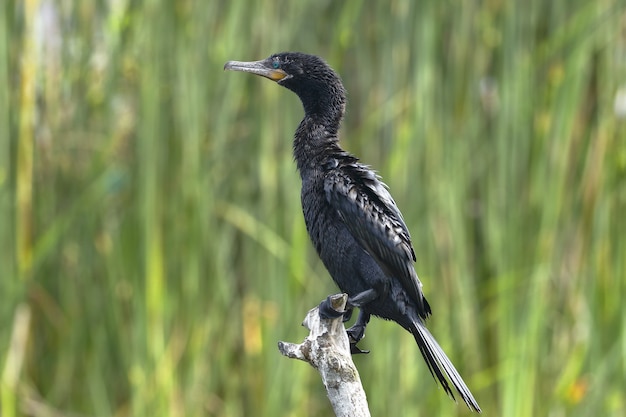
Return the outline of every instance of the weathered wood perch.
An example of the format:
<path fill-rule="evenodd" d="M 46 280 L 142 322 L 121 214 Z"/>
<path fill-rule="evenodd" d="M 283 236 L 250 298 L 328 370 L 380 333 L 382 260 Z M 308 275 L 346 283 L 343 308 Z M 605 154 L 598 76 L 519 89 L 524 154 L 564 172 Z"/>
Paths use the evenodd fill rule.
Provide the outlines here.
<path fill-rule="evenodd" d="M 358 371 L 352 360 L 349 341 L 341 316 L 333 319 L 321 319 L 318 306 L 309 311 L 302 324 L 311 331 L 309 335 L 301 344 L 278 342 L 279 351 L 285 356 L 307 362 L 319 371 L 333 409 L 337 417 L 370 417 L 366 396 L 361 383 Z M 348 298 L 347 294 L 338 294 L 330 297 L 332 308 L 340 312 L 344 310 Z"/>

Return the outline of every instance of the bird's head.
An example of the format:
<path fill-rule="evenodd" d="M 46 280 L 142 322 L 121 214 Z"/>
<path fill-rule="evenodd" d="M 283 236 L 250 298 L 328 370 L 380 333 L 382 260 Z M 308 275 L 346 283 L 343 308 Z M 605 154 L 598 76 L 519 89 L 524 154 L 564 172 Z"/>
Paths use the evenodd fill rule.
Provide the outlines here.
<path fill-rule="evenodd" d="M 335 72 L 324 60 L 317 56 L 298 52 L 285 52 L 272 55 L 264 60 L 247 62 L 237 61 L 228 61 L 223 68 L 227 70 L 247 72 L 265 77 L 295 92 L 300 98 L 307 114 L 312 115 L 332 111 L 342 117 L 345 105 L 345 90 L 340 78 Z"/>

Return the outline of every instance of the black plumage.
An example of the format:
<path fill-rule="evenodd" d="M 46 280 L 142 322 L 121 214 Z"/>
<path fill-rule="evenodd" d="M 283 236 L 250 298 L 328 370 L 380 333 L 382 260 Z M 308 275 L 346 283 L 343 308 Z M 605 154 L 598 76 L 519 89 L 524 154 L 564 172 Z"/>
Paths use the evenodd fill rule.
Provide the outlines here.
<path fill-rule="evenodd" d="M 374 172 L 340 147 L 338 140 L 338 130 L 345 111 L 346 93 L 339 76 L 319 57 L 301 53 L 288 52 L 273 55 L 264 60 L 252 62 L 228 61 L 224 69 L 248 72 L 266 77 L 295 92 L 302 102 L 306 114 L 296 130 L 293 146 L 294 155 L 302 180 L 301 199 L 306 226 L 312 241 L 321 259 L 339 288 L 349 295 L 351 304 L 360 308 L 359 316 L 355 325 L 347 330 L 354 344 L 362 338 L 371 314 L 393 320 L 412 333 L 431 372 L 450 396 L 454 397 L 448 379 L 471 410 L 480 411 L 479 406 L 461 377 L 423 322 L 432 312 L 422 292 L 422 287 L 414 268 L 415 257 L 408 228 L 386 186 Z"/>

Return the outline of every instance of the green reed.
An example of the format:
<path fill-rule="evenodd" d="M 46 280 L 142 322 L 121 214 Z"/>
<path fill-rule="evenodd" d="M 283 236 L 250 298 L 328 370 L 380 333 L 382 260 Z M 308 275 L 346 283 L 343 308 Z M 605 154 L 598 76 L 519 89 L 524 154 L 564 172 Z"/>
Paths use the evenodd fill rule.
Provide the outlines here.
<path fill-rule="evenodd" d="M 291 154 L 291 137 L 303 113 L 296 96 L 264 79 L 221 71 L 226 59 L 254 60 L 282 50 L 300 50 L 321 55 L 342 75 L 350 96 L 341 144 L 377 169 L 389 186 L 410 228 L 418 260 L 417 269 L 435 313 L 429 326 L 474 392 L 486 415 L 619 416 L 625 411 L 626 361 L 626 279 L 626 252 L 625 123 L 612 108 L 626 71 L 625 5 L 617 0 L 532 2 L 284 2 L 64 2 L 32 0 L 0 5 L 0 294 L 1 412 L 2 416 L 70 414 L 131 416 L 323 416 L 331 412 L 317 374 L 306 365 L 280 357 L 275 342 L 301 340 L 306 333 L 299 325 L 308 310 L 336 289 L 310 246 L 300 211 L 299 180 Z M 373 319 L 363 345 L 373 353 L 355 359 L 374 415 L 468 415 L 466 408 L 448 401 L 429 375 L 411 336 L 394 324 Z"/>

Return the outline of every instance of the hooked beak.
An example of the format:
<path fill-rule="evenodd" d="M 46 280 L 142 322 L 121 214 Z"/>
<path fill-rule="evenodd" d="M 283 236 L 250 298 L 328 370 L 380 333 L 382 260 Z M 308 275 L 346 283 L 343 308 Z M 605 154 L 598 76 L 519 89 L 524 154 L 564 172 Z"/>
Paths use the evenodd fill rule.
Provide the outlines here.
<path fill-rule="evenodd" d="M 281 69 L 275 69 L 271 67 L 271 61 L 265 60 L 246 62 L 238 61 L 228 61 L 224 66 L 224 70 L 239 71 L 246 72 L 262 76 L 275 81 L 279 81 L 289 76 L 286 72 Z"/>

